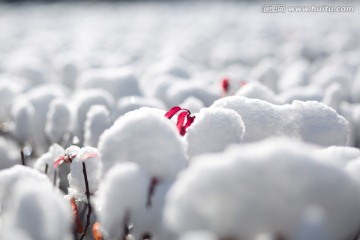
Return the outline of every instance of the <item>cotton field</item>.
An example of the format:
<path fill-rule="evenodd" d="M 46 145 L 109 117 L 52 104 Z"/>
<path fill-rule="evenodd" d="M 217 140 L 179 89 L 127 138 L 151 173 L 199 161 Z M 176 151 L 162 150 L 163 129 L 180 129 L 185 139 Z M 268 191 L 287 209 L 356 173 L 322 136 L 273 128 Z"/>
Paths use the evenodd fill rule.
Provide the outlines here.
<path fill-rule="evenodd" d="M 320 2 L 315 4 L 350 5 L 354 7 L 354 12 L 287 12 L 290 3 L 286 3 L 284 12 L 263 12 L 270 3 L 221 1 L 146 2 L 76 2 L 0 4 L 0 240 L 274 240 L 360 240 L 360 50 L 359 5 L 355 2 Z"/>

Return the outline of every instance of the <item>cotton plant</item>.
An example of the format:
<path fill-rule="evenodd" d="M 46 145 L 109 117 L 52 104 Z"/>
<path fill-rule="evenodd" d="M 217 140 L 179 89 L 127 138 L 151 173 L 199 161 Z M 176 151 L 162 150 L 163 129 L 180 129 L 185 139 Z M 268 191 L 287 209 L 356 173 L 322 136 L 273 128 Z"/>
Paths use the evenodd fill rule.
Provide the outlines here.
<path fill-rule="evenodd" d="M 196 230 L 206 230 L 212 232 L 222 239 L 252 239 L 259 233 L 281 234 L 285 239 L 300 239 L 312 226 L 311 219 L 303 220 L 308 208 L 317 209 L 320 215 L 316 231 L 323 231 L 322 236 L 331 236 L 331 239 L 340 240 L 355 235 L 359 227 L 359 201 L 360 193 L 356 182 L 346 173 L 342 169 L 326 163 L 319 157 L 314 154 L 314 147 L 287 139 L 270 139 L 262 141 L 230 147 L 222 153 L 204 155 L 196 158 L 188 168 L 180 174 L 178 179 L 169 191 L 164 211 L 164 222 L 172 232 L 179 235 Z"/>
<path fill-rule="evenodd" d="M 20 164 L 21 162 L 19 158 L 20 155 L 18 147 L 16 143 L 9 139 L 3 138 L 5 137 L 0 137 L 0 170 L 9 168 L 17 164 Z"/>
<path fill-rule="evenodd" d="M 126 97 L 120 98 L 116 105 L 117 111 L 117 116 L 121 116 L 128 112 L 138 109 L 142 107 L 150 107 L 164 110 L 165 109 L 166 109 L 165 105 L 159 99 L 148 97 L 133 96 L 130 96 Z"/>

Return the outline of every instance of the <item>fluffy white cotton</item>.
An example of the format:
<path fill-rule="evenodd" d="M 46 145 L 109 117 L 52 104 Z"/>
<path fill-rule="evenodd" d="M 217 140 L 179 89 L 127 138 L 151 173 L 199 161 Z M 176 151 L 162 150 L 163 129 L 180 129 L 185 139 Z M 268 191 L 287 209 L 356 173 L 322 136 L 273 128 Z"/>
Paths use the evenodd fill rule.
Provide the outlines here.
<path fill-rule="evenodd" d="M 101 105 L 96 105 L 91 107 L 87 114 L 86 121 L 85 120 L 84 139 L 84 146 L 89 146 L 96 147 L 98 143 L 99 138 L 103 132 L 111 126 L 111 123 L 110 114 L 106 107 Z"/>
<path fill-rule="evenodd" d="M 69 195 L 77 198 L 81 198 L 85 197 L 86 189 L 85 180 L 83 170 L 83 163 L 85 163 L 90 194 L 95 193 L 97 189 L 101 179 L 102 173 L 102 162 L 100 154 L 96 148 L 90 147 L 85 147 L 80 149 L 76 156 L 72 161 L 70 168 L 70 172 L 68 176 L 69 184 Z"/>
<path fill-rule="evenodd" d="M 49 111 L 48 111 L 46 119 L 45 132 L 51 141 L 55 143 L 60 143 L 66 133 L 69 131 L 71 119 L 71 114 L 68 106 L 64 99 L 59 98 L 52 101 L 49 106 Z"/>
<path fill-rule="evenodd" d="M 328 164 L 322 163 L 318 157 L 313 154 L 313 147 L 286 139 L 270 139 L 254 143 L 234 146 L 222 153 L 202 156 L 194 160 L 190 166 L 182 172 L 178 179 L 169 192 L 164 212 L 165 222 L 172 231 L 179 234 L 201 229 L 216 233 L 220 237 L 233 237 L 243 239 L 251 239 L 259 233 L 280 233 L 287 239 L 295 239 L 302 221 L 302 217 L 307 208 L 315 205 L 321 208 L 325 214 L 326 227 L 334 240 L 340 240 L 344 239 L 357 230 L 360 219 L 359 210 L 360 191 L 354 181 L 344 172 L 338 168 Z"/>
<path fill-rule="evenodd" d="M 17 145 L 13 142 L 3 137 L 0 137 L 0 170 L 8 168 L 16 164 L 20 164 L 21 162 L 20 155 L 20 151 Z"/>
<path fill-rule="evenodd" d="M 13 190 L 13 197 L 11 206 L 5 210 L 6 221 L 5 224 L 5 229 L 7 225 L 11 228 L 20 229 L 27 233 L 32 239 L 43 240 L 53 239 L 56 240 L 64 240 L 71 232 L 72 220 L 71 209 L 70 205 L 59 192 L 47 184 L 38 182 L 32 179 L 28 179 L 27 181 L 16 183 Z"/>
<path fill-rule="evenodd" d="M 319 102 L 307 102 L 295 101 L 291 104 L 281 105 L 274 105 L 264 101 L 255 99 L 250 99 L 238 96 L 219 99 L 211 107 L 216 107 L 233 109 L 240 114 L 245 125 L 246 129 L 244 137 L 244 141 L 256 141 L 267 137 L 276 135 L 281 136 L 286 136 L 317 144 L 326 146 L 337 145 L 345 145 L 347 140 L 348 128 L 348 122 L 341 116 L 337 114 L 334 110 Z"/>
<path fill-rule="evenodd" d="M 249 82 L 243 86 L 237 91 L 235 95 L 242 96 L 249 98 L 255 99 L 259 99 L 275 104 L 280 104 L 280 102 L 277 98 L 277 97 L 274 93 L 274 92 L 264 85 L 258 82 L 251 81 L 253 82 Z"/>
<path fill-rule="evenodd" d="M 34 169 L 38 170 L 38 171 L 47 175 L 50 181 L 53 181 L 54 177 L 54 170 L 55 172 L 54 165 L 55 161 L 65 154 L 65 150 L 61 146 L 57 144 L 53 144 L 47 153 L 45 153 L 37 159 L 34 165 Z M 44 172 L 47 171 L 46 173 Z"/>
<path fill-rule="evenodd" d="M 121 116 L 128 112 L 138 109 L 142 107 L 148 107 L 162 109 L 162 110 L 166 109 L 165 105 L 159 100 L 155 98 L 145 97 L 133 96 L 129 96 L 131 97 L 126 97 L 122 98 L 118 101 L 116 105 L 117 109 L 117 116 Z"/>
<path fill-rule="evenodd" d="M 342 102 L 346 100 L 346 97 L 343 91 L 342 85 L 341 85 L 338 83 L 333 83 L 326 88 L 322 102 L 328 106 L 333 108 L 338 111 L 340 110 L 340 106 Z"/>
<path fill-rule="evenodd" d="M 251 81 L 257 81 L 263 84 L 273 91 L 275 92 L 277 91 L 277 87 L 278 71 L 276 65 L 278 64 L 276 60 L 274 59 L 269 58 L 265 58 L 256 65 L 250 72 L 248 78 Z"/>
<path fill-rule="evenodd" d="M 196 116 L 194 123 L 189 127 L 185 136 L 188 143 L 188 154 L 191 158 L 197 155 L 207 153 L 220 152 L 224 150 L 228 145 L 241 142 L 245 131 L 245 127 L 240 115 L 233 110 L 229 109 L 211 108 L 203 108 Z"/>
<path fill-rule="evenodd" d="M 1 101 L 0 108 L 0 123 L 6 121 L 10 119 L 11 107 L 13 103 L 13 101 L 16 96 L 20 91 L 20 87 L 15 83 L 9 82 L 11 81 L 7 82 L 3 79 L 0 79 L 0 103 Z"/>
<path fill-rule="evenodd" d="M 294 87 L 287 90 L 279 94 L 278 97 L 282 103 L 291 103 L 295 100 L 304 101 L 320 101 L 324 98 L 324 94 L 322 89 L 321 88 L 310 85 L 309 85 L 305 87 Z"/>
<path fill-rule="evenodd" d="M 78 88 L 83 90 L 88 89 L 101 89 L 105 90 L 111 94 L 114 99 L 118 99 L 122 97 L 129 96 L 138 96 L 142 95 L 139 89 L 138 82 L 136 77 L 133 72 L 130 68 L 117 68 L 113 69 L 92 69 L 84 71 L 80 76 L 78 82 Z"/>
<path fill-rule="evenodd" d="M 119 239 L 123 233 L 123 229 L 126 219 L 132 223 L 132 219 L 133 213 L 137 208 L 141 208 L 145 206 L 147 199 L 148 188 L 150 184 L 150 176 L 145 172 L 135 163 L 128 162 L 119 164 L 110 169 L 104 180 L 100 186 L 97 195 L 97 205 L 96 203 L 97 213 L 102 231 L 106 239 Z"/>
<path fill-rule="evenodd" d="M 112 96 L 107 92 L 103 90 L 95 89 L 89 89 L 87 90 L 79 91 L 74 98 L 74 104 L 75 118 L 73 124 L 73 131 L 74 135 L 80 139 L 80 143 L 84 142 L 83 141 L 84 127 L 88 111 L 92 106 L 97 105 L 102 105 L 106 107 L 110 112 L 112 109 L 114 104 L 114 100 Z"/>
<path fill-rule="evenodd" d="M 14 125 L 13 128 L 13 133 L 16 138 L 16 139 L 21 145 L 25 145 L 30 140 L 32 132 L 35 111 L 33 105 L 25 99 L 23 99 L 16 101 L 16 102 L 12 108 L 12 116 Z"/>
<path fill-rule="evenodd" d="M 104 164 L 104 172 L 108 171 L 110 167 L 119 162 L 124 162 L 129 161 L 138 163 L 144 169 L 153 177 L 164 178 L 174 178 L 178 172 L 185 167 L 186 163 L 185 148 L 184 144 L 173 122 L 164 117 L 165 112 L 156 109 L 146 108 L 142 108 L 128 113 L 118 119 L 110 129 L 106 130 L 99 140 L 98 148 L 101 153 Z"/>

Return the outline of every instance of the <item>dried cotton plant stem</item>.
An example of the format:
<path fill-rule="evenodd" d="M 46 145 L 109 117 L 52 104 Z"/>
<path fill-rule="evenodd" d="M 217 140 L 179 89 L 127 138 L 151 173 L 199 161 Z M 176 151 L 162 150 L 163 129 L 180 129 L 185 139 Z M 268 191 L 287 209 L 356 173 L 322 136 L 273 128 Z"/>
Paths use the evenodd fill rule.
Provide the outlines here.
<path fill-rule="evenodd" d="M 86 236 L 86 233 L 90 224 L 90 219 L 92 211 L 92 208 L 90 200 L 90 194 L 88 180 L 87 175 L 86 166 L 84 162 L 82 162 L 83 169 L 83 173 L 85 182 L 86 192 L 87 201 L 88 211 L 87 215 L 86 224 L 84 230 L 84 231 L 81 236 L 80 239 L 81 240 Z"/>

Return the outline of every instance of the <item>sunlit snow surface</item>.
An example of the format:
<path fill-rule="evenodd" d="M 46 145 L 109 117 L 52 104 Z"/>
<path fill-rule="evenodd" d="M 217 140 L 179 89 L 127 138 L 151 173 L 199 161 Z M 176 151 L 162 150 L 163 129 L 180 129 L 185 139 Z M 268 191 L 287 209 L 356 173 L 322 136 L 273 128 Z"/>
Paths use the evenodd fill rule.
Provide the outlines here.
<path fill-rule="evenodd" d="M 285 13 L 264 13 L 270 2 L 187 1 L 181 2 L 73 3 L 34 4 L 24 3 L 10 5 L 0 4 L 0 239 L 44 239 L 72 240 L 70 200 L 83 212 L 81 223 L 85 223 L 88 197 L 93 207 L 87 239 L 92 239 L 91 228 L 97 220 L 105 239 L 122 238 L 125 225 L 132 226 L 131 237 L 136 240 L 149 235 L 154 240 L 200 239 L 243 240 L 277 239 L 296 240 L 352 240 L 360 227 L 360 51 L 359 4 L 352 2 L 315 2 L 309 5 L 354 6 L 354 12 L 289 12 L 288 7 L 307 3 L 284 3 Z M 170 120 L 163 115 L 176 104 L 190 110 L 195 120 L 182 137 L 176 127 L 177 115 Z M 84 165 L 87 169 L 90 197 L 86 193 Z M 20 165 L 20 149 L 24 149 L 26 167 Z"/>

